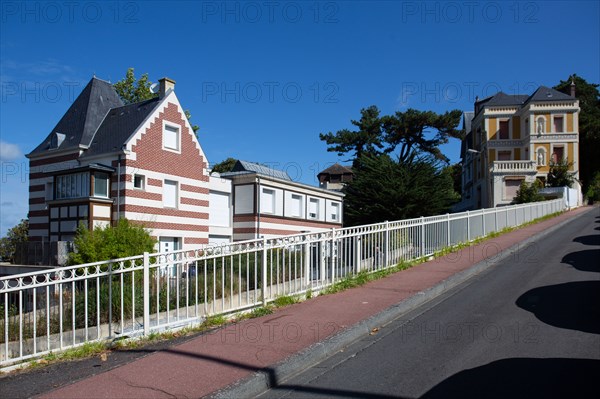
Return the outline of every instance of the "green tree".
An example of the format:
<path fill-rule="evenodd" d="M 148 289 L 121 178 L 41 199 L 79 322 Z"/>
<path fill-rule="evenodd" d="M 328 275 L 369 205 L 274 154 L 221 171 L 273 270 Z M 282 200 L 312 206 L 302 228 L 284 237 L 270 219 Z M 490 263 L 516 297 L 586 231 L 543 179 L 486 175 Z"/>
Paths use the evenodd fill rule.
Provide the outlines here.
<path fill-rule="evenodd" d="M 125 104 L 135 103 L 147 100 L 158 96 L 158 94 L 151 91 L 152 82 L 148 78 L 148 74 L 144 73 L 140 78 L 136 80 L 134 72 L 134 68 L 128 68 L 125 78 L 117 82 L 113 86 Z"/>
<path fill-rule="evenodd" d="M 586 191 L 586 196 L 589 201 L 593 203 L 595 201 L 600 201 L 600 172 L 596 172 L 596 173 L 592 179 Z"/>
<path fill-rule="evenodd" d="M 235 164 L 236 164 L 237 160 L 233 158 L 230 157 L 214 165 L 212 169 L 212 172 L 223 173 L 232 171 Z"/>
<path fill-rule="evenodd" d="M 453 182 L 453 188 L 457 196 L 457 202 L 460 201 L 462 190 L 462 164 L 463 163 L 460 162 L 447 166 L 443 168 L 443 172 L 449 174 Z"/>
<path fill-rule="evenodd" d="M 448 211 L 452 203 L 456 201 L 452 178 L 449 173 L 443 172 L 440 161 L 430 155 L 413 157 L 411 162 L 404 162 L 392 159 L 388 154 L 363 154 L 355 163 L 353 180 L 344 189 L 346 196 L 344 202 L 344 209 L 345 225 L 357 225 L 440 214 Z"/>
<path fill-rule="evenodd" d="M 584 79 L 574 74 L 568 80 L 562 81 L 554 88 L 564 93 L 570 94 L 571 82 L 575 82 L 576 94 L 581 109 L 579 117 L 579 177 L 583 184 L 584 191 L 585 193 L 590 184 L 594 175 L 600 171 L 600 157 L 598 157 L 597 152 L 600 147 L 600 92 L 598 89 L 599 85 L 594 83 L 589 83 Z"/>
<path fill-rule="evenodd" d="M 125 78 L 115 83 L 113 86 L 118 94 L 125 104 L 135 103 L 151 99 L 157 97 L 158 94 L 152 92 L 151 87 L 153 83 L 149 79 L 147 73 L 144 73 L 140 78 L 136 80 L 134 72 L 134 68 L 128 68 Z M 199 127 L 191 122 L 191 114 L 189 110 L 185 110 L 185 115 L 190 123 L 195 134 L 198 134 Z"/>
<path fill-rule="evenodd" d="M 513 200 L 513 203 L 519 204 L 542 201 L 544 200 L 544 197 L 538 192 L 541 187 L 541 182 L 537 179 L 534 183 L 529 184 L 524 181 L 522 181 L 516 195 Z"/>
<path fill-rule="evenodd" d="M 551 161 L 547 178 L 547 185 L 550 187 L 565 187 L 563 186 L 571 187 L 575 181 L 574 172 L 570 172 L 569 170 L 572 166 L 574 164 L 564 159 L 557 162 Z"/>
<path fill-rule="evenodd" d="M 399 147 L 399 160 L 403 162 L 408 160 L 415 153 L 428 153 L 441 160 L 448 162 L 447 157 L 443 155 L 439 149 L 440 145 L 447 143 L 450 137 L 461 139 L 464 133 L 458 128 L 463 111 L 455 110 L 440 114 L 430 111 L 421 111 L 409 108 L 406 112 L 397 112 L 393 115 L 382 118 L 385 141 L 388 145 L 386 152 L 392 152 Z"/>
<path fill-rule="evenodd" d="M 359 129 L 353 131 L 346 129 L 339 130 L 335 134 L 331 132 L 319 134 L 320 139 L 328 144 L 328 152 L 336 152 L 338 156 L 342 156 L 350 154 L 353 159 L 358 159 L 364 154 L 379 154 L 384 147 L 383 138 L 382 122 L 379 109 L 375 105 L 360 110 L 361 116 L 360 120 L 351 120 L 351 123 Z"/>
<path fill-rule="evenodd" d="M 455 110 L 441 114 L 430 111 L 422 111 L 411 109 L 391 115 L 380 116 L 380 111 L 375 105 L 361 110 L 361 117 L 359 121 L 354 120 L 350 122 L 359 129 L 352 131 L 345 128 L 334 133 L 319 134 L 320 139 L 328 144 L 328 151 L 335 152 L 340 156 L 350 155 L 354 161 L 358 159 L 364 154 L 377 154 L 398 152 L 399 162 L 408 162 L 415 154 L 427 153 L 441 160 L 448 161 L 439 149 L 440 145 L 448 142 L 449 137 L 462 138 L 462 132 L 457 128 L 462 114 L 461 110 Z"/>
<path fill-rule="evenodd" d="M 15 257 L 15 253 L 18 245 L 24 243 L 28 241 L 28 234 L 29 226 L 28 219 L 22 219 L 17 225 L 9 229 L 6 236 L 0 239 L 0 257 L 4 261 L 8 261 L 13 262 Z"/>
<path fill-rule="evenodd" d="M 134 224 L 126 219 L 120 219 L 114 227 L 108 226 L 104 228 L 96 228 L 91 231 L 82 224 L 78 227 L 74 242 L 75 248 L 75 252 L 70 254 L 69 263 L 74 265 L 139 255 L 145 252 L 152 252 L 157 241 L 150 236 L 149 232 L 140 225 Z"/>

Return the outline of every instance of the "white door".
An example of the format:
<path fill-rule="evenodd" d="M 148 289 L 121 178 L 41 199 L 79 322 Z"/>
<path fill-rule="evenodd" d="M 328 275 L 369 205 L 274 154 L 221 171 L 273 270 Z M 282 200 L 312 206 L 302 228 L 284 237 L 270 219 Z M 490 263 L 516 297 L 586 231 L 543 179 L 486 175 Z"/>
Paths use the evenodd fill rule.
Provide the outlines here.
<path fill-rule="evenodd" d="M 171 252 L 180 249 L 180 242 L 179 238 L 175 237 L 160 237 L 159 242 L 159 252 L 163 253 L 167 252 Z M 178 265 L 171 263 L 160 268 L 166 273 L 168 272 L 170 276 L 177 276 L 176 266 Z M 166 258 L 167 261 L 173 259 L 172 254 L 168 254 Z"/>

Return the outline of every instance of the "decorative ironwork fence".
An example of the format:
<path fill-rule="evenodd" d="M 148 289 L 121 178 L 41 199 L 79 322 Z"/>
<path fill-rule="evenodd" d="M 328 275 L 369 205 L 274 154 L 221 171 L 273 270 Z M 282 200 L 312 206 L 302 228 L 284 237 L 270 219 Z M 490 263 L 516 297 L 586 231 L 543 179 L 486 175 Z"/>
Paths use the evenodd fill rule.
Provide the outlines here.
<path fill-rule="evenodd" d="M 131 337 L 202 322 L 207 316 L 245 310 L 266 305 L 279 296 L 303 294 L 310 290 L 317 292 L 341 279 L 364 271 L 371 272 L 393 266 L 399 263 L 433 255 L 436 251 L 564 210 L 564 200 L 550 201 L 390 222 L 265 239 L 261 239 L 166 253 L 142 254 L 138 256 L 10 276 L 0 278 L 0 367 L 93 341 Z"/>

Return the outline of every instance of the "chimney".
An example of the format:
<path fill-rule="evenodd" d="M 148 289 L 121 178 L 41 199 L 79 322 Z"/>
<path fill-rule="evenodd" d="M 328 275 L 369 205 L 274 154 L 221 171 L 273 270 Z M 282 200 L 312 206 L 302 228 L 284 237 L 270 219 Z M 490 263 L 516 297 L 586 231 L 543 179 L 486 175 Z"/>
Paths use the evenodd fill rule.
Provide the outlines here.
<path fill-rule="evenodd" d="M 571 80 L 570 89 L 570 93 L 571 97 L 576 97 L 576 87 L 574 81 L 574 79 Z"/>
<path fill-rule="evenodd" d="M 174 90 L 174 87 L 176 82 L 169 78 L 166 77 L 159 79 L 159 98 L 164 98 L 168 91 L 172 89 Z"/>

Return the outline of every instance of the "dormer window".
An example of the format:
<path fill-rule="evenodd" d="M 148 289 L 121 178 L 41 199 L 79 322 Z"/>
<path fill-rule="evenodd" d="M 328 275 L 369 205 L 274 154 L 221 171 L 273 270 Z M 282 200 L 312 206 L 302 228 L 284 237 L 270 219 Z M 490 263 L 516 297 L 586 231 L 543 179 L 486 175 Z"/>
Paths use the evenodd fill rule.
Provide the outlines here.
<path fill-rule="evenodd" d="M 65 134 L 60 133 L 56 132 L 52 135 L 50 145 L 50 149 L 58 149 L 63 142 L 66 136 L 65 135 Z"/>

